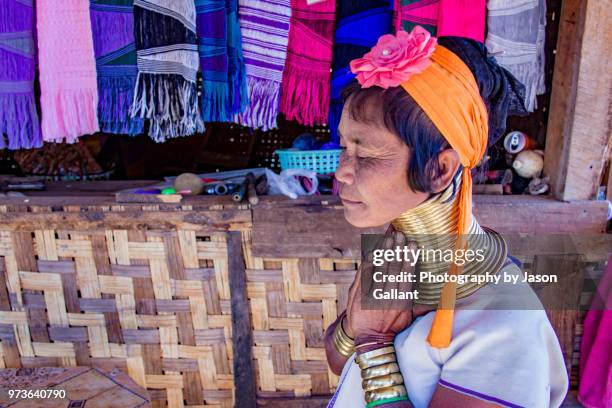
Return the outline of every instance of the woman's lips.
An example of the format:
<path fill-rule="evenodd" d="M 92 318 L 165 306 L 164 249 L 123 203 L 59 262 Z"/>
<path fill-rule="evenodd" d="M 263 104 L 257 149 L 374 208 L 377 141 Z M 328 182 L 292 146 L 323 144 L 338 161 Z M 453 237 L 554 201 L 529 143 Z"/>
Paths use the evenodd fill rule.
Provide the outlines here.
<path fill-rule="evenodd" d="M 364 204 L 360 201 L 351 200 L 341 197 L 340 197 L 343 204 L 348 206 L 355 205 Z"/>

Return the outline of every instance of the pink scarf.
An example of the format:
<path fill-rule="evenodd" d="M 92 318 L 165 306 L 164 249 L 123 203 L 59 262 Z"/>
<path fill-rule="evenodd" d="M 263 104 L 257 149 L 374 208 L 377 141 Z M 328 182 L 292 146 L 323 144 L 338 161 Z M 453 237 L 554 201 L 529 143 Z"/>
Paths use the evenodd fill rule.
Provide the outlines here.
<path fill-rule="evenodd" d="M 285 114 L 288 119 L 295 120 L 304 125 L 327 124 L 330 99 L 330 73 L 331 69 L 335 11 L 336 2 L 332 0 L 321 0 L 317 2 L 305 0 L 291 0 L 291 15 L 287 56 L 283 73 L 282 85 L 281 112 Z"/>
<path fill-rule="evenodd" d="M 36 0 L 37 13 L 39 72 L 41 92 L 42 132 L 44 141 L 73 143 L 82 135 L 99 131 L 97 115 L 98 98 L 96 76 L 96 67 L 93 44 L 88 1 L 78 0 Z"/>

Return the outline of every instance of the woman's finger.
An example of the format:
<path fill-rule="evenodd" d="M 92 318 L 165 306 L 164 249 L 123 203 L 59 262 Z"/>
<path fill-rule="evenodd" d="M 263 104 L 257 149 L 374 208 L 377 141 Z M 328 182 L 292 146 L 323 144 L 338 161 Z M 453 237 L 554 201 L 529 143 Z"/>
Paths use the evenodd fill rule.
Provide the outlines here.
<path fill-rule="evenodd" d="M 373 283 L 372 276 L 374 272 L 373 257 L 372 251 L 370 252 L 366 261 L 360 269 L 361 272 L 359 277 L 361 285 L 361 294 L 366 294 L 369 296 L 373 288 Z"/>
<path fill-rule="evenodd" d="M 409 259 L 405 259 L 400 263 L 399 268 L 399 273 L 403 274 L 406 278 L 410 275 L 414 275 L 414 261 L 413 256 L 410 256 Z M 398 283 L 398 290 L 400 291 L 407 292 L 412 290 L 413 284 L 407 278 Z M 418 248 L 417 244 L 413 241 L 409 242 L 406 242 L 405 245 L 407 247 L 410 254 L 415 254 Z"/>

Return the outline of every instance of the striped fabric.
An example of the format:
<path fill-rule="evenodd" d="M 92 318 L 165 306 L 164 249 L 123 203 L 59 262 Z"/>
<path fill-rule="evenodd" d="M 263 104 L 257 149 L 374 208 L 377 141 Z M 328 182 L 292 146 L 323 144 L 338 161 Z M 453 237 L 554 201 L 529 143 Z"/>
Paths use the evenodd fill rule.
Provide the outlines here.
<path fill-rule="evenodd" d="M 487 17 L 488 32 L 486 40 L 486 45 L 490 53 L 495 56 L 498 63 L 510 71 L 526 88 L 526 108 L 530 113 L 537 108 L 537 95 L 545 93 L 546 89 L 544 76 L 545 50 L 546 0 L 488 0 L 487 5 L 488 12 Z"/>
<path fill-rule="evenodd" d="M 198 47 L 202 77 L 202 87 L 201 108 L 203 119 L 207 121 L 224 122 L 232 121 L 235 115 L 241 112 L 246 106 L 247 97 L 246 76 L 241 47 L 241 39 L 237 11 L 237 2 L 230 0 L 196 0 Z"/>
<path fill-rule="evenodd" d="M 397 31 L 401 30 L 411 32 L 414 27 L 419 25 L 428 30 L 433 36 L 437 36 L 438 15 L 438 11 L 440 0 L 399 0 L 399 5 L 400 7 L 397 15 L 396 26 Z"/>
<path fill-rule="evenodd" d="M 129 112 L 133 98 L 137 75 L 136 52 L 134 37 L 133 10 L 133 0 L 91 0 L 90 11 L 96 61 L 98 89 L 99 94 L 98 117 L 101 131 L 109 133 L 136 135 L 143 132 L 144 120 L 137 118 L 131 118 Z"/>
<path fill-rule="evenodd" d="M 244 113 L 237 117 L 238 123 L 254 128 L 260 128 L 265 131 L 276 128 L 280 102 L 282 75 L 286 59 L 291 11 L 290 0 L 239 0 L 239 16 L 243 41 L 243 51 L 246 69 L 250 102 Z"/>
<path fill-rule="evenodd" d="M 33 38 L 34 16 L 32 0 L 2 0 L 0 4 L 0 149 L 8 148 L 15 149 L 40 147 L 42 143 L 41 133 L 34 92 L 35 62 L 35 46 Z"/>
<path fill-rule="evenodd" d="M 134 0 L 134 19 L 138 75 L 131 111 L 132 116 L 150 120 L 149 136 L 157 142 L 162 142 L 170 138 L 189 135 L 204 130 L 204 125 L 200 114 L 196 82 L 199 63 L 196 38 L 196 12 L 193 0 Z"/>

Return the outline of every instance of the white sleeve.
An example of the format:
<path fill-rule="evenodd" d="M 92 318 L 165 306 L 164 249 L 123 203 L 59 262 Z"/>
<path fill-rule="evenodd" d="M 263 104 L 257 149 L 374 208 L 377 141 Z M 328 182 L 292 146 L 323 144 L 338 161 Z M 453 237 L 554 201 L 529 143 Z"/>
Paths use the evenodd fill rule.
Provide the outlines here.
<path fill-rule="evenodd" d="M 453 340 L 450 348 L 440 352 L 443 362 L 439 384 L 456 391 L 506 407 L 559 407 L 563 401 L 568 387 L 568 379 L 562 354 L 557 338 L 545 312 L 541 310 L 493 310 L 479 311 L 465 310 L 457 313 L 456 322 L 459 334 Z"/>

